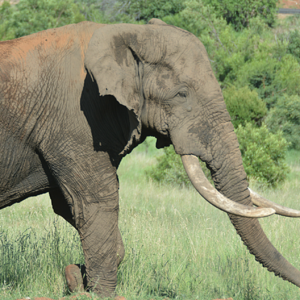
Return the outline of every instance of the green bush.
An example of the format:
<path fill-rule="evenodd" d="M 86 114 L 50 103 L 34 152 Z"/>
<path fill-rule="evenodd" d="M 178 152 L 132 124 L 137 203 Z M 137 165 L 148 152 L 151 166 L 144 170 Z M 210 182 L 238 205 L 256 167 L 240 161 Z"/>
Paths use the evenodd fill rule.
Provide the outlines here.
<path fill-rule="evenodd" d="M 243 160 L 243 165 L 249 179 L 250 177 L 261 183 L 271 186 L 275 186 L 284 181 L 289 171 L 289 169 L 285 161 L 286 152 L 288 145 L 287 141 L 285 140 L 281 131 L 272 134 L 268 129 L 265 124 L 258 128 L 248 122 L 245 127 L 239 125 L 235 131 L 238 139 Z"/>
<path fill-rule="evenodd" d="M 176 154 L 173 146 L 171 146 L 164 148 L 164 153 L 157 157 L 157 163 L 146 170 L 146 174 L 154 180 L 166 184 L 172 184 L 182 186 L 190 186 L 191 183 L 186 173 L 182 163 L 180 155 Z M 205 163 L 200 161 L 201 166 L 207 178 L 212 182 L 210 172 L 206 167 Z"/>
<path fill-rule="evenodd" d="M 300 31 L 298 30 L 293 30 L 290 35 L 289 40 L 288 49 L 287 47 L 288 52 L 295 56 L 299 63 L 300 63 Z"/>
<path fill-rule="evenodd" d="M 269 25 L 273 25 L 274 24 L 277 12 L 276 3 L 277 5 L 278 0 L 225 0 L 221 1 L 217 0 L 203 0 L 204 3 L 210 5 L 214 8 L 216 12 L 218 17 L 223 17 L 228 23 L 233 25 L 235 29 L 240 30 L 245 27 L 248 27 L 251 19 L 259 16 L 263 21 Z"/>
<path fill-rule="evenodd" d="M 256 90 L 260 98 L 264 99 L 266 103 L 268 108 L 274 105 L 278 96 L 277 94 L 280 93 L 281 85 L 277 86 L 274 85 L 274 82 L 277 70 L 279 71 L 279 62 L 275 59 L 269 56 L 270 57 L 263 57 L 255 59 L 248 61 L 237 70 L 234 77 L 236 86 L 239 87 L 248 86 L 252 90 Z M 228 82 L 228 77 L 226 81 Z"/>
<path fill-rule="evenodd" d="M 80 12 L 78 7 L 74 2 L 74 0 L 21 0 L 18 4 L 11 6 L 6 3 L 3 4 L 0 11 L 1 20 L 0 27 L 0 37 L 2 40 L 16 38 L 31 34 L 39 31 L 79 22 L 85 20 L 85 18 Z"/>
<path fill-rule="evenodd" d="M 289 95 L 284 95 L 283 97 L 279 98 L 277 102 L 275 108 L 271 109 L 265 121 L 267 126 L 271 132 L 275 133 L 280 130 L 283 132 L 283 136 L 289 143 L 289 148 L 293 149 L 300 150 L 300 97 L 297 95 L 287 96 Z"/>
<path fill-rule="evenodd" d="M 166 16 L 171 15 L 177 14 L 179 12 L 184 9 L 184 1 L 178 0 L 129 0 L 123 1 L 119 0 L 114 7 L 115 14 L 115 18 L 119 19 L 120 21 L 127 22 L 133 21 L 131 20 L 138 21 L 142 21 L 145 23 L 152 18 L 159 18 L 161 19 Z"/>
<path fill-rule="evenodd" d="M 278 68 L 275 75 L 274 82 L 274 89 L 276 89 L 282 91 L 287 94 L 290 95 L 298 94 L 300 97 L 300 65 L 294 55 L 289 54 L 285 54 L 287 55 L 283 56 L 279 63 Z"/>
<path fill-rule="evenodd" d="M 300 95 L 300 66 L 295 57 L 290 54 L 286 54 L 279 60 L 271 55 L 264 51 L 264 54 L 260 53 L 257 58 L 253 57 L 253 59 L 243 64 L 235 73 L 233 77 L 227 76 L 225 81 L 225 85 L 230 83 L 234 80 L 236 86 L 239 87 L 249 86 L 253 90 L 257 90 L 259 97 L 263 99 L 269 109 L 275 106 L 277 100 L 285 93 L 290 94 L 288 95 L 296 94 Z"/>
<path fill-rule="evenodd" d="M 14 38 L 15 36 L 14 30 L 10 25 L 10 19 L 13 13 L 13 10 L 9 2 L 5 1 L 0 7 L 0 41 L 3 40 L 9 40 Z"/>
<path fill-rule="evenodd" d="M 255 90 L 251 91 L 248 87 L 245 87 L 238 89 L 235 86 L 231 86 L 223 90 L 223 94 L 228 111 L 231 117 L 231 121 L 236 129 L 240 124 L 244 126 L 248 122 L 253 122 L 258 125 L 261 125 L 262 119 L 267 113 L 267 109 L 265 104 L 259 97 Z"/>
<path fill-rule="evenodd" d="M 96 0 L 74 0 L 75 4 L 77 5 L 79 9 L 81 14 L 84 15 L 85 19 L 89 21 L 100 23 L 110 23 L 111 15 L 113 12 L 114 2 L 112 1 L 106 2 L 108 1 Z"/>

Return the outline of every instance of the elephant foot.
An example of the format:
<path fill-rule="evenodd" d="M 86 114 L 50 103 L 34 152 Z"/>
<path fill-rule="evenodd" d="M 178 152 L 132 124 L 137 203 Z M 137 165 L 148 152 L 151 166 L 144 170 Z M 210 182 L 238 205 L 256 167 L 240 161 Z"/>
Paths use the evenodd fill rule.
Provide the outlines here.
<path fill-rule="evenodd" d="M 86 272 L 85 265 L 75 264 L 70 264 L 72 265 L 68 265 L 65 269 L 65 275 L 68 286 L 69 289 L 71 293 L 78 292 L 82 292 L 86 289 L 87 285 L 86 276 Z M 126 300 L 126 298 L 122 296 L 117 296 L 113 299 L 116 300 Z M 79 295 L 84 295 L 89 296 L 89 294 L 87 293 L 82 293 Z M 65 298 L 63 298 L 59 300 L 65 300 Z"/>
<path fill-rule="evenodd" d="M 65 269 L 65 275 L 66 279 L 70 292 L 82 292 L 86 286 L 86 280 L 85 271 L 85 267 L 84 265 L 74 264 L 70 264 L 72 265 L 68 265 Z"/>

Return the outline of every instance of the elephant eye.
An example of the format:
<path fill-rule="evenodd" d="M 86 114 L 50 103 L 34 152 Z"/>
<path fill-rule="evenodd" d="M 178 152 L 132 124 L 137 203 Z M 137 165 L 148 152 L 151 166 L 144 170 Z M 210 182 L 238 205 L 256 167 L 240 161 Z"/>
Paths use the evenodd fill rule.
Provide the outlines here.
<path fill-rule="evenodd" d="M 183 97 L 183 98 L 187 97 L 187 92 L 185 91 L 180 91 L 182 92 L 178 92 L 176 95 L 176 96 Z"/>

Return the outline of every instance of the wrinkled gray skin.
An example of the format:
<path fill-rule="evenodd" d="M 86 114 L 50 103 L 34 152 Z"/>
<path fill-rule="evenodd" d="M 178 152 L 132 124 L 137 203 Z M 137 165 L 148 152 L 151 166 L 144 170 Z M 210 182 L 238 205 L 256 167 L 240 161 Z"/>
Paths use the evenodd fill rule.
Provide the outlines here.
<path fill-rule="evenodd" d="M 101 295 L 112 295 L 116 286 L 117 267 L 125 254 L 118 226 L 118 182 L 116 170 L 122 158 L 149 135 L 157 137 L 157 148 L 173 144 L 178 155 L 193 154 L 205 161 L 212 174 L 217 189 L 229 199 L 248 205 L 252 205 L 238 144 L 218 83 L 213 74 L 205 48 L 195 36 L 181 29 L 166 25 L 158 20 L 154 20 L 148 25 L 131 25 L 127 24 L 103 25 L 86 22 L 49 30 L 11 41 L 0 43 L 0 167 L 0 208 L 4 208 L 31 196 L 49 192 L 54 211 L 73 225 L 79 231 L 86 262 L 88 285 Z M 264 267 L 300 287 L 300 273 L 282 257 L 267 239 L 259 224 L 258 220 L 229 215 L 231 221 L 249 250 Z"/>

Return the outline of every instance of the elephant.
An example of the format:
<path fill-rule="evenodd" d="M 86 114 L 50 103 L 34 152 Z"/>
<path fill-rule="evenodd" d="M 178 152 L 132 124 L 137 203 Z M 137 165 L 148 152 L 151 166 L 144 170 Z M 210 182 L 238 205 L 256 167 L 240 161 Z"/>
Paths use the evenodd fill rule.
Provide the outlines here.
<path fill-rule="evenodd" d="M 88 289 L 102 296 L 114 295 L 117 282 L 117 269 L 124 256 L 124 247 L 118 225 L 119 197 L 119 184 L 116 171 L 123 157 L 129 153 L 149 135 L 157 138 L 156 147 L 161 148 L 172 144 L 177 154 L 181 156 L 183 164 L 192 183 L 202 197 L 216 207 L 227 213 L 234 227 L 251 254 L 268 270 L 300 287 L 300 273 L 275 248 L 267 238 L 257 220 L 275 213 L 292 217 L 300 217 L 300 212 L 272 203 L 249 189 L 237 138 L 218 83 L 214 75 L 206 50 L 198 38 L 185 30 L 169 25 L 158 19 L 151 19 L 146 25 L 116 24 L 110 25 L 84 22 L 51 29 L 13 40 L 0 42 L 0 143 L 1 147 L 0 164 L 0 208 L 4 208 L 32 196 L 48 192 L 55 212 L 76 228 L 80 237 L 84 254 Z M 204 177 L 198 158 L 204 161 L 211 172 L 215 187 Z"/>

